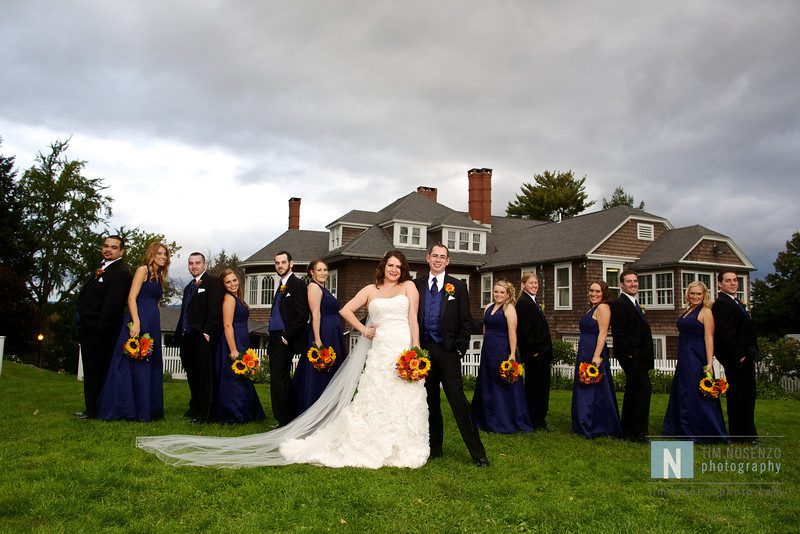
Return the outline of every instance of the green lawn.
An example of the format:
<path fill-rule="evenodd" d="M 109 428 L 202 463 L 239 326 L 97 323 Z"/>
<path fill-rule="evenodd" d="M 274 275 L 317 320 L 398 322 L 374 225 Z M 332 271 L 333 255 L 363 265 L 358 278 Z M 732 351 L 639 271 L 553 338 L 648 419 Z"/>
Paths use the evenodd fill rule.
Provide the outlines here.
<path fill-rule="evenodd" d="M 5 362 L 0 387 L 0 531 L 87 532 L 102 530 L 147 532 L 382 531 L 389 532 L 612 531 L 797 532 L 800 415 L 797 401 L 758 401 L 756 421 L 763 436 L 786 436 L 762 441 L 767 445 L 780 447 L 782 468 L 780 474 L 695 475 L 705 485 L 681 486 L 671 481 L 650 482 L 650 447 L 605 439 L 590 441 L 570 434 L 570 392 L 552 392 L 550 423 L 558 432 L 508 436 L 483 434 L 492 466 L 481 470 L 472 465 L 451 418 L 447 419 L 444 456 L 419 469 L 331 469 L 304 465 L 237 470 L 168 466 L 134 446 L 135 436 L 173 433 L 237 435 L 263 431 L 270 423 L 231 427 L 194 425 L 182 419 L 189 391 L 184 382 L 165 383 L 166 420 L 153 423 L 77 421 L 71 413 L 81 408 L 82 386 L 74 377 Z M 653 395 L 650 432 L 657 435 L 668 397 Z M 717 491 L 737 490 L 751 495 L 689 495 L 672 493 L 679 487 Z M 259 384 L 258 391 L 268 413 L 268 389 Z"/>

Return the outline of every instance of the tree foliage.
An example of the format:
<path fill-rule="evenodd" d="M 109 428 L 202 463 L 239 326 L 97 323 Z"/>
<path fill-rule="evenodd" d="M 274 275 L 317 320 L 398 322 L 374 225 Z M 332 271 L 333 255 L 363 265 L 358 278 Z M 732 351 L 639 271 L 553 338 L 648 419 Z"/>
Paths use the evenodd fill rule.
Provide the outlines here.
<path fill-rule="evenodd" d="M 521 188 L 523 193 L 516 195 L 516 200 L 508 203 L 506 210 L 507 215 L 511 217 L 541 220 L 551 220 L 556 221 L 577 215 L 593 205 L 595 201 L 586 202 L 588 197 L 584 185 L 586 177 L 577 180 L 571 170 L 566 172 L 552 171 L 546 171 L 533 177 L 534 183 L 524 183 Z"/>
<path fill-rule="evenodd" d="M 786 244 L 786 250 L 779 252 L 774 263 L 775 272 L 767 275 L 763 280 L 756 280 L 753 285 L 752 308 L 753 318 L 758 334 L 772 337 L 781 336 L 791 333 L 800 333 L 800 231 L 793 234 L 791 239 Z"/>
<path fill-rule="evenodd" d="M 636 207 L 642 210 L 645 208 L 645 204 L 642 200 L 637 207 L 635 204 L 634 196 L 626 194 L 622 186 L 621 185 L 616 187 L 610 199 L 602 198 L 602 209 L 605 210 L 617 206 L 623 206 Z"/>
<path fill-rule="evenodd" d="M 97 257 L 102 237 L 97 229 L 111 216 L 111 198 L 101 193 L 105 188 L 101 179 L 87 178 L 81 174 L 85 165 L 83 161 L 67 159 L 66 154 L 69 140 L 53 142 L 48 154 L 39 153 L 33 166 L 24 172 L 19 186 L 24 193 L 23 208 L 23 220 L 28 230 L 34 268 L 27 281 L 38 308 L 43 312 L 52 296 L 59 300 L 73 294 L 86 273 L 86 258 Z"/>
<path fill-rule="evenodd" d="M 241 261 L 237 254 L 228 255 L 223 247 L 217 255 L 209 255 L 207 270 L 214 275 L 219 276 L 224 269 L 229 268 L 234 270 L 242 281 L 244 280 L 244 271 L 241 266 Z"/>

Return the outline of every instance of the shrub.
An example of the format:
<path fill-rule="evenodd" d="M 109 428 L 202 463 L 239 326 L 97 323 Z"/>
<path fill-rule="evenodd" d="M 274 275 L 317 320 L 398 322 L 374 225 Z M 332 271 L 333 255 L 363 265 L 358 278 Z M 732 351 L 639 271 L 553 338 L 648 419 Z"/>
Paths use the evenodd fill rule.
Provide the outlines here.
<path fill-rule="evenodd" d="M 477 377 L 469 375 L 465 375 L 461 378 L 463 378 L 463 386 L 465 390 L 474 391 L 476 385 Z"/>
<path fill-rule="evenodd" d="M 557 372 L 553 372 L 551 379 L 550 388 L 552 390 L 562 390 L 571 391 L 573 388 L 574 381 L 572 376 L 563 375 Z"/>
<path fill-rule="evenodd" d="M 552 342 L 553 348 L 553 364 L 563 364 L 574 365 L 577 358 L 577 354 L 575 349 L 571 342 L 557 339 Z"/>
<path fill-rule="evenodd" d="M 652 393 L 665 393 L 669 394 L 671 390 L 673 379 L 673 375 L 659 370 L 650 370 L 649 373 L 652 386 Z"/>

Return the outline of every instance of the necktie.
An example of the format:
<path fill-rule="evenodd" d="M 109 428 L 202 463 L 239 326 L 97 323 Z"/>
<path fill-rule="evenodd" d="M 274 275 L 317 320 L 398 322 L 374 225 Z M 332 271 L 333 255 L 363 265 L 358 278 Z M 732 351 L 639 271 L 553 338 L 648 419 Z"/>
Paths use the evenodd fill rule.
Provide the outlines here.
<path fill-rule="evenodd" d="M 433 277 L 431 284 L 431 288 L 430 289 L 431 295 L 435 296 L 438 292 L 438 287 L 437 278 Z"/>

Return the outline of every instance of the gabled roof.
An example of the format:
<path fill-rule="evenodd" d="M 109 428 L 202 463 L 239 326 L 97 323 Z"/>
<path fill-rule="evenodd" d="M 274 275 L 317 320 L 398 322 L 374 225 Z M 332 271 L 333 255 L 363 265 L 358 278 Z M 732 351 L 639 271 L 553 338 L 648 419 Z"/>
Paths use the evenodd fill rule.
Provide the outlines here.
<path fill-rule="evenodd" d="M 488 260 L 480 269 L 487 270 L 510 266 L 519 266 L 554 262 L 584 257 L 606 240 L 610 234 L 631 218 L 640 218 L 649 220 L 662 221 L 670 226 L 666 219 L 629 206 L 618 206 L 613 208 L 581 215 L 558 222 L 529 221 L 519 222 L 500 217 L 493 217 L 493 227 L 497 229 L 494 236 L 494 254 L 490 248 Z"/>
<path fill-rule="evenodd" d="M 745 265 L 752 267 L 752 264 L 736 246 L 729 237 L 699 225 L 668 230 L 663 234 L 644 251 L 640 257 L 631 267 L 635 269 L 643 270 L 679 264 L 703 239 L 717 240 L 726 242 L 736 253 Z"/>
<path fill-rule="evenodd" d="M 275 254 L 283 250 L 289 251 L 292 255 L 294 263 L 307 263 L 328 253 L 329 231 L 317 231 L 289 229 L 241 263 L 245 266 L 255 264 L 273 264 Z"/>

